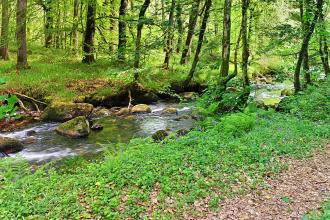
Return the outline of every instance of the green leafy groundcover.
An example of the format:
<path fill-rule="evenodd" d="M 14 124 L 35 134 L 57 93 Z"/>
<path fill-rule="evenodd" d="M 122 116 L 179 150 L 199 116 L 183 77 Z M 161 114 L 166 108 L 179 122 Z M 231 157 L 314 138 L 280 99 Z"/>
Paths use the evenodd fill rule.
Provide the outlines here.
<path fill-rule="evenodd" d="M 154 143 L 148 139 L 135 139 L 127 146 L 123 144 L 116 146 L 117 151 L 109 152 L 101 162 L 91 163 L 61 172 L 55 169 L 43 168 L 32 174 L 28 173 L 23 163 L 12 165 L 6 160 L 2 161 L 1 167 L 3 179 L 0 183 L 0 219 L 17 219 L 27 217 L 34 219 L 83 218 L 98 218 L 115 219 L 127 217 L 141 218 L 145 215 L 151 193 L 155 188 L 159 188 L 158 203 L 153 217 L 179 217 L 185 207 L 200 198 L 211 196 L 214 209 L 221 199 L 235 193 L 240 193 L 247 189 L 256 187 L 262 180 L 264 176 L 280 171 L 283 167 L 279 160 L 281 156 L 296 156 L 300 157 L 310 155 L 311 150 L 322 145 L 324 140 L 329 138 L 329 125 L 322 125 L 270 111 L 259 111 L 255 113 L 238 113 L 223 117 L 219 121 L 213 120 L 201 131 L 192 131 L 187 136 L 180 138 L 173 137 L 162 143 Z M 161 211 L 169 207 L 166 198 L 172 198 L 175 202 L 172 214 L 166 214 Z"/>

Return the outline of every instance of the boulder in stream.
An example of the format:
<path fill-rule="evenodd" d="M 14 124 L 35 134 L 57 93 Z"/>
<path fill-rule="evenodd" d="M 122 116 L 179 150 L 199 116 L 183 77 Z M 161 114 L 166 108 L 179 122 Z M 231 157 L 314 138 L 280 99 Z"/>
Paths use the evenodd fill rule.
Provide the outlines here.
<path fill-rule="evenodd" d="M 61 102 L 56 102 L 58 101 L 51 103 L 44 111 L 42 117 L 43 120 L 48 121 L 64 122 L 72 119 L 79 116 L 85 116 L 85 117 L 89 116 L 92 112 L 94 108 L 93 105 L 85 103 L 81 103 Z"/>
<path fill-rule="evenodd" d="M 85 116 L 80 116 L 68 121 L 61 124 L 56 128 L 56 132 L 61 135 L 66 136 L 72 138 L 82 138 L 86 137 L 90 134 L 90 130 L 89 123 Z"/>
<path fill-rule="evenodd" d="M 177 108 L 169 107 L 165 108 L 162 112 L 162 114 L 177 114 L 178 112 Z"/>
<path fill-rule="evenodd" d="M 163 130 L 160 130 L 156 132 L 152 135 L 153 140 L 157 142 L 163 141 L 169 134 L 167 131 Z"/>
<path fill-rule="evenodd" d="M 149 106 L 145 104 L 137 104 L 139 105 L 135 105 L 132 109 L 131 112 L 134 113 L 151 113 L 152 111 L 150 107 L 151 106 Z"/>
<path fill-rule="evenodd" d="M 18 140 L 13 138 L 5 137 L 0 136 L 0 152 L 1 152 L 5 154 L 15 153 L 20 151 L 24 148 L 22 143 Z"/>

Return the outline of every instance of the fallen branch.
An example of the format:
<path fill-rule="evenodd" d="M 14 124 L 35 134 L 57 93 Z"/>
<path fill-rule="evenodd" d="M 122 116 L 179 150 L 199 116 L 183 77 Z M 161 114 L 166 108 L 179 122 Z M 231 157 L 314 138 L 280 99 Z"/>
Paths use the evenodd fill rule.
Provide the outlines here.
<path fill-rule="evenodd" d="M 31 101 L 37 103 L 47 106 L 48 104 L 44 102 L 40 101 L 26 95 L 15 92 L 7 92 L 17 96 Z"/>

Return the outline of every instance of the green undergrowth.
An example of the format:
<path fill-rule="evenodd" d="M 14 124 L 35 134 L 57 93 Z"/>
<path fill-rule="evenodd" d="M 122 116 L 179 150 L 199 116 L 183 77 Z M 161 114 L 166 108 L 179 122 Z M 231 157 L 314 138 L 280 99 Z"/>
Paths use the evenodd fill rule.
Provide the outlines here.
<path fill-rule="evenodd" d="M 311 213 L 305 215 L 302 219 L 305 220 L 326 220 L 330 219 L 330 198 L 328 198 L 323 202 L 322 207 L 320 210 L 314 210 L 310 212 Z"/>
<path fill-rule="evenodd" d="M 280 104 L 280 109 L 286 112 L 294 115 L 302 119 L 308 119 L 317 122 L 326 123 L 330 123 L 330 79 L 328 79 L 324 82 L 318 83 L 312 86 L 310 86 L 305 90 L 301 91 L 298 95 L 288 97 L 283 100 Z"/>
<path fill-rule="evenodd" d="M 161 143 L 155 143 L 148 139 L 134 139 L 128 144 L 119 144 L 115 146 L 110 146 L 103 161 L 83 164 L 79 167 L 58 170 L 48 165 L 31 174 L 24 163 L 12 165 L 9 160 L 1 160 L 2 181 L 0 183 L 0 219 L 16 219 L 29 217 L 29 219 L 43 219 L 92 218 L 117 219 L 122 218 L 143 219 L 146 215 L 151 192 L 157 192 L 157 205 L 152 214 L 154 218 L 176 219 L 181 217 L 182 212 L 197 200 L 206 197 L 211 197 L 211 205 L 215 210 L 222 199 L 255 188 L 263 182 L 264 177 L 274 175 L 286 167 L 279 158 L 286 157 L 309 157 L 313 149 L 320 148 L 329 137 L 329 124 L 321 125 L 285 114 L 281 114 L 270 111 L 257 110 L 256 112 L 237 113 L 225 116 L 219 119 L 215 118 L 206 120 L 201 127 L 180 138 L 172 137 Z"/>

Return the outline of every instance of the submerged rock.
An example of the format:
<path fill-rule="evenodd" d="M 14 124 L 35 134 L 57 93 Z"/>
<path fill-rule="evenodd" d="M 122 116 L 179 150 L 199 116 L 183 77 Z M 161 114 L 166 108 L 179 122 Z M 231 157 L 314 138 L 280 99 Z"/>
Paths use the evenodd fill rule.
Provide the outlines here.
<path fill-rule="evenodd" d="M 26 132 L 26 136 L 32 136 L 36 134 L 37 132 L 33 130 L 30 130 Z"/>
<path fill-rule="evenodd" d="M 157 142 L 163 141 L 168 135 L 169 135 L 167 131 L 163 130 L 160 130 L 156 132 L 152 135 L 153 140 Z"/>
<path fill-rule="evenodd" d="M 137 119 L 136 116 L 132 115 L 129 115 L 124 118 L 127 120 L 128 120 L 132 121 Z"/>
<path fill-rule="evenodd" d="M 92 112 L 94 108 L 93 105 L 85 103 L 76 103 L 56 102 L 52 102 L 44 111 L 42 117 L 43 120 L 48 121 L 64 122 L 72 119 L 79 116 L 85 116 L 85 117 L 89 116 Z"/>
<path fill-rule="evenodd" d="M 137 104 L 139 105 L 135 105 L 132 109 L 131 112 L 134 113 L 151 113 L 152 111 L 150 107 L 148 105 L 144 104 Z"/>
<path fill-rule="evenodd" d="M 0 152 L 4 153 L 5 154 L 15 153 L 20 151 L 24 148 L 22 143 L 18 140 L 13 138 L 5 137 L 1 137 L 0 135 Z"/>
<path fill-rule="evenodd" d="M 169 107 L 167 108 L 166 108 L 161 112 L 164 114 L 177 114 L 178 112 L 177 108 Z"/>
<path fill-rule="evenodd" d="M 32 136 L 30 136 L 26 138 L 21 142 L 26 145 L 27 145 L 35 143 L 37 141 L 36 137 Z"/>
<path fill-rule="evenodd" d="M 60 126 L 56 128 L 56 132 L 60 134 L 61 135 L 66 136 L 72 138 L 82 138 L 86 137 L 90 134 L 90 130 L 89 123 L 85 116 L 80 116 L 59 125 Z"/>

